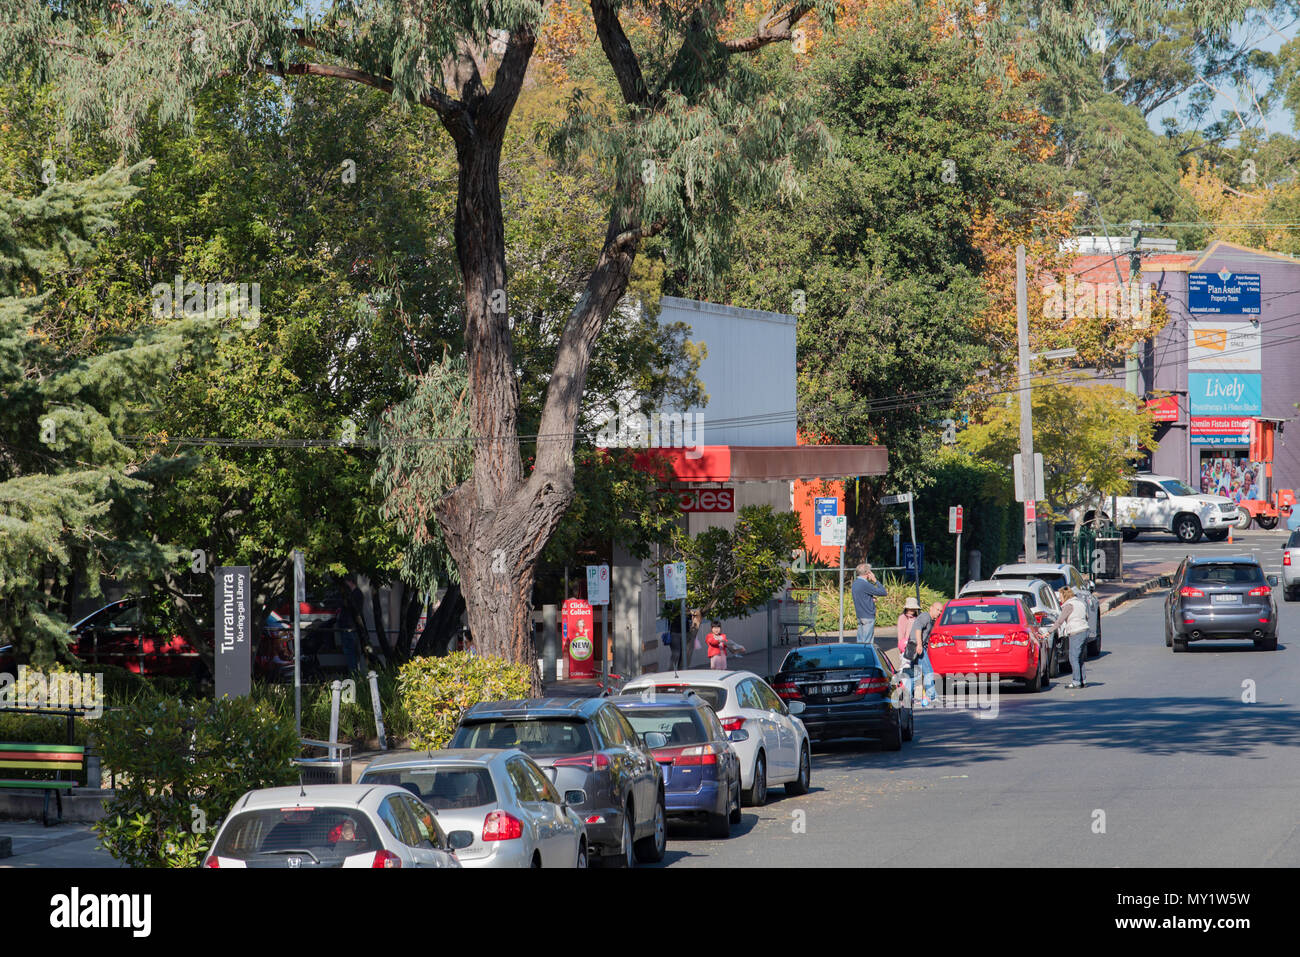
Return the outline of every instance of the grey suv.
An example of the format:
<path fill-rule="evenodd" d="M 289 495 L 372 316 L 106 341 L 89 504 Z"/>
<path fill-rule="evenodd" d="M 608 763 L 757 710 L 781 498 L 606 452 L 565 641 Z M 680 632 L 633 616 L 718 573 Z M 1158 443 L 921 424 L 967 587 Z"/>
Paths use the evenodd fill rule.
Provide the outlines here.
<path fill-rule="evenodd" d="M 1258 561 L 1248 556 L 1221 558 L 1186 558 L 1179 566 L 1166 599 L 1164 617 L 1165 644 L 1176 652 L 1185 652 L 1189 641 L 1228 639 L 1252 640 L 1259 650 L 1276 650 L 1278 611 L 1271 591 L 1278 583 L 1278 576 L 1265 574 Z"/>
<path fill-rule="evenodd" d="M 585 791 L 586 802 L 572 806 L 585 823 L 591 851 L 630 867 L 637 862 L 652 863 L 662 860 L 666 847 L 666 802 L 661 771 L 653 754 L 609 699 L 544 698 L 480 703 L 467 710 L 447 747 L 451 749 L 521 749 L 551 778 L 560 793 Z"/>

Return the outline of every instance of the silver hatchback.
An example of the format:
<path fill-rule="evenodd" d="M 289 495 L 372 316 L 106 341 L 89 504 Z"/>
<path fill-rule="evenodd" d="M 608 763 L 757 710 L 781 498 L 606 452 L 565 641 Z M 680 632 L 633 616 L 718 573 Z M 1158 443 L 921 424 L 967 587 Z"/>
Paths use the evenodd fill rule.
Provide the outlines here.
<path fill-rule="evenodd" d="M 585 802 L 583 791 L 571 791 L 562 796 L 547 775 L 522 750 L 457 749 L 426 752 L 400 752 L 380 756 L 365 769 L 359 783 L 396 785 L 405 788 L 435 811 L 440 828 L 451 837 L 456 856 L 463 867 L 586 867 L 588 851 L 584 820 L 569 806 Z"/>

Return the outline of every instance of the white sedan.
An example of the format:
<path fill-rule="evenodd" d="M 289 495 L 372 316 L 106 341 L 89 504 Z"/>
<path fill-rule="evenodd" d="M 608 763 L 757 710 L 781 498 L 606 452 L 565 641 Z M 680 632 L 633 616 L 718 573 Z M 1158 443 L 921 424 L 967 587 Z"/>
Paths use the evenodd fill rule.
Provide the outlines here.
<path fill-rule="evenodd" d="M 749 671 L 719 671 L 708 669 L 693 669 L 641 675 L 622 687 L 623 695 L 657 691 L 675 694 L 693 691 L 713 708 L 741 760 L 742 787 L 746 804 L 759 807 L 766 802 L 769 785 L 783 784 L 787 794 L 802 795 L 808 791 L 811 773 L 809 734 L 797 716 L 804 708 L 801 702 L 784 703 L 763 679 Z"/>

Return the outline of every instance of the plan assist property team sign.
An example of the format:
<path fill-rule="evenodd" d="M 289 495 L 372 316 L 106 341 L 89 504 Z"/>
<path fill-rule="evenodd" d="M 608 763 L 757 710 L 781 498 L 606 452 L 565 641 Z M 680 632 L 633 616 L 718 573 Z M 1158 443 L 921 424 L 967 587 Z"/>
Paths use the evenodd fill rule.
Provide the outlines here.
<path fill-rule="evenodd" d="M 1188 386 L 1192 431 L 1197 432 L 1198 416 L 1254 416 L 1262 413 L 1261 336 L 1258 322 L 1211 320 L 1207 319 L 1188 322 Z M 1192 315 L 1219 316 L 1258 316 L 1261 312 L 1260 274 L 1235 274 L 1225 269 L 1217 273 L 1189 273 L 1188 309 Z"/>

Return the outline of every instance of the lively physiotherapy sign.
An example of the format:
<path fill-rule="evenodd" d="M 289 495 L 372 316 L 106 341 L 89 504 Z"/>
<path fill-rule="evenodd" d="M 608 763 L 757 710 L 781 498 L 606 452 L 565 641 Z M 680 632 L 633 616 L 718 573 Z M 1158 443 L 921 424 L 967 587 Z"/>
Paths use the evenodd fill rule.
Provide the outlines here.
<path fill-rule="evenodd" d="M 1192 314 L 1235 315 L 1260 315 L 1261 290 L 1259 274 L 1235 274 L 1225 269 L 1217 273 L 1190 273 L 1188 279 L 1188 311 Z"/>
<path fill-rule="evenodd" d="M 1262 387 L 1260 374 L 1224 373 L 1188 373 L 1188 383 L 1190 414 L 1194 416 L 1252 416 L 1262 414 Z"/>
<path fill-rule="evenodd" d="M 252 641 L 251 574 L 249 566 L 218 567 L 215 582 L 215 698 L 249 696 L 251 689 Z"/>

